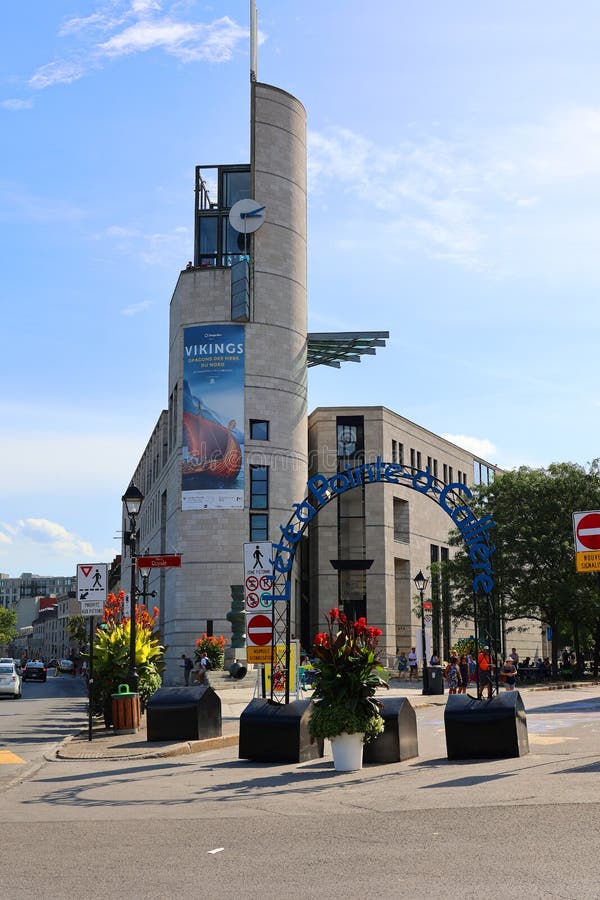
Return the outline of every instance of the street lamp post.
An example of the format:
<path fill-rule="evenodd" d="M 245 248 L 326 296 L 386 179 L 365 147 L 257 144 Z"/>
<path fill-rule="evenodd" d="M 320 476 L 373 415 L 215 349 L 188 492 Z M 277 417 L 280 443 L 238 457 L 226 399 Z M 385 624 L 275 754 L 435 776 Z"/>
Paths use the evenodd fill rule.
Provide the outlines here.
<path fill-rule="evenodd" d="M 423 671 L 423 688 L 422 693 L 425 694 L 428 692 L 428 682 L 426 652 L 426 642 L 425 638 L 426 632 L 425 628 L 424 605 L 424 594 L 428 584 L 429 579 L 424 576 L 421 569 L 413 579 L 415 586 L 419 593 L 420 598 L 422 629 Z"/>
<path fill-rule="evenodd" d="M 136 693 L 138 689 L 138 675 L 136 665 L 136 618 L 135 614 L 137 589 L 136 584 L 136 561 L 137 557 L 136 546 L 137 537 L 136 532 L 136 522 L 144 497 L 142 493 L 132 482 L 122 498 L 129 520 L 129 541 L 131 565 L 130 598 L 130 634 L 129 667 L 128 678 L 130 690 Z"/>

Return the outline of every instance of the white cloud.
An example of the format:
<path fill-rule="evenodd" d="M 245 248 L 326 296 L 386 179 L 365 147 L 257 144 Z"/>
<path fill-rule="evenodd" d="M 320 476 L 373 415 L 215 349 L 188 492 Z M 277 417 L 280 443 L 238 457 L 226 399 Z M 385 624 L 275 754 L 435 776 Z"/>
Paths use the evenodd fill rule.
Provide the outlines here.
<path fill-rule="evenodd" d="M 82 539 L 58 523 L 42 518 L 28 518 L 18 521 L 17 526 L 17 536 L 34 543 L 49 544 L 56 553 L 67 556 L 78 552 L 87 556 L 93 553 L 93 547 L 89 542 Z"/>
<path fill-rule="evenodd" d="M 389 264 L 410 261 L 417 255 L 449 262 L 466 270 L 502 277 L 524 276 L 600 278 L 596 263 L 600 250 L 600 107 L 561 109 L 537 122 L 509 125 L 498 131 L 464 135 L 460 141 L 430 136 L 385 147 L 345 128 L 330 128 L 322 133 L 309 132 L 309 187 L 311 204 L 318 203 L 322 194 L 328 194 L 330 233 L 341 235 L 335 246 L 339 252 L 354 253 L 356 248 Z"/>
<path fill-rule="evenodd" d="M 161 50 L 184 62 L 205 61 L 212 63 L 222 63 L 231 59 L 238 45 L 248 39 L 248 28 L 237 25 L 230 17 L 224 16 L 208 24 L 182 20 L 181 13 L 185 6 L 171 0 L 165 14 L 158 0 L 134 0 L 126 4 L 117 0 L 85 17 L 74 17 L 63 22 L 58 33 L 66 42 L 64 58 L 40 66 L 29 80 L 29 86 L 39 91 L 57 84 L 69 84 L 83 77 L 90 69 L 101 68 L 106 61 L 153 50 Z"/>
<path fill-rule="evenodd" d="M 37 90 L 42 90 L 56 84 L 69 84 L 78 80 L 86 74 L 86 69 L 82 64 L 72 61 L 65 61 L 59 60 L 47 64 L 39 68 L 29 80 L 28 85 Z"/>
<path fill-rule="evenodd" d="M 146 311 L 153 305 L 151 301 L 143 301 L 124 308 L 120 311 L 122 316 L 134 316 Z"/>
<path fill-rule="evenodd" d="M 19 99 L 15 98 L 13 99 L 7 99 L 1 102 L 0 103 L 1 107 L 10 111 L 20 111 L 24 109 L 29 109 L 33 107 L 33 101 L 28 99 Z"/>
<path fill-rule="evenodd" d="M 489 461 L 493 462 L 497 452 L 496 446 L 490 440 L 477 438 L 472 436 L 457 434 L 443 433 L 441 436 L 445 439 L 470 452 L 474 455 Z"/>

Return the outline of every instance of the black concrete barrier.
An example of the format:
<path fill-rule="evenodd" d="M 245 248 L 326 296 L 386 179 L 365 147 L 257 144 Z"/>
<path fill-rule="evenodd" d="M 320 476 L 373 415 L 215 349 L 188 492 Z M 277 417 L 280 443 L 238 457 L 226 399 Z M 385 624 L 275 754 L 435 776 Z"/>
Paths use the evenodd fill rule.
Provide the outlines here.
<path fill-rule="evenodd" d="M 397 762 L 418 756 L 418 743 L 416 719 L 416 714 L 408 699 L 399 697 L 382 700 L 383 706 L 381 713 L 384 723 L 384 731 L 373 740 L 364 745 L 363 754 L 363 763 L 383 764 Z"/>
<path fill-rule="evenodd" d="M 261 762 L 288 763 L 306 762 L 323 756 L 323 740 L 316 740 L 312 744 L 308 728 L 313 704 L 311 700 L 296 700 L 287 704 L 272 703 L 265 699 L 253 699 L 240 716 L 239 747 L 239 758 Z"/>
<path fill-rule="evenodd" d="M 529 750 L 525 707 L 518 691 L 510 691 L 491 698 L 479 700 L 468 695 L 449 695 L 444 714 L 446 736 L 447 754 L 449 759 L 487 759 L 517 757 L 527 754 Z"/>
<path fill-rule="evenodd" d="M 157 690 L 148 701 L 146 708 L 148 742 L 175 740 L 199 740 L 222 736 L 221 699 L 207 684 L 182 687 L 163 687 Z"/>

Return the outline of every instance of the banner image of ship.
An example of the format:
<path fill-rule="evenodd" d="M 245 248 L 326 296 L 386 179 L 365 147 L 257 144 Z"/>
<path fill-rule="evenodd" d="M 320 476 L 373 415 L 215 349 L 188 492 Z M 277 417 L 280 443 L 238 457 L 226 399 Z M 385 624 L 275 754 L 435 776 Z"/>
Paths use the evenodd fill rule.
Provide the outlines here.
<path fill-rule="evenodd" d="M 239 325 L 190 326 L 184 330 L 182 441 L 182 509 L 221 509 L 244 508 L 244 492 L 243 443 L 244 438 L 244 328 Z"/>

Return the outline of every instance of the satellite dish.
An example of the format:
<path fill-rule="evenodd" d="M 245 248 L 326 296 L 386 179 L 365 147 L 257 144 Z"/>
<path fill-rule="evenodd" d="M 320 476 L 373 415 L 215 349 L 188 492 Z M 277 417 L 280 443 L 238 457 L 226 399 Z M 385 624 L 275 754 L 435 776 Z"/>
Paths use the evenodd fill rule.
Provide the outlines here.
<path fill-rule="evenodd" d="M 265 219 L 265 206 L 253 199 L 247 198 L 238 201 L 234 204 L 229 213 L 229 222 L 233 229 L 246 235 L 255 232 L 263 223 Z"/>

